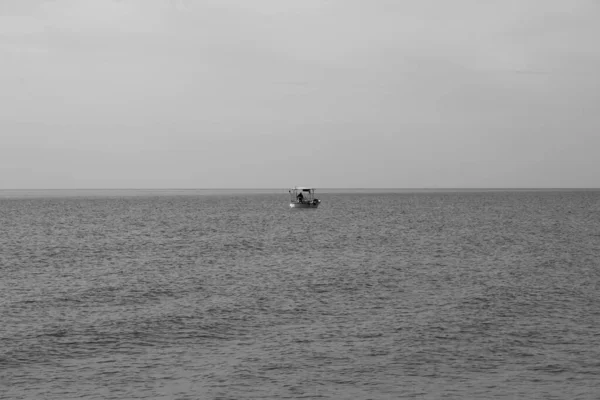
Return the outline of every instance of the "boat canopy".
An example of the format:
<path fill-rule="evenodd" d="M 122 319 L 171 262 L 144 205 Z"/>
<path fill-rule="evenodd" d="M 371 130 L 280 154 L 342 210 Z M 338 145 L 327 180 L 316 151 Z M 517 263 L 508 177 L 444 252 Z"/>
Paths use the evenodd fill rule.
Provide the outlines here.
<path fill-rule="evenodd" d="M 306 192 L 314 191 L 316 189 L 307 187 L 301 187 L 299 186 L 297 187 L 292 188 L 292 190 L 298 190 Z"/>

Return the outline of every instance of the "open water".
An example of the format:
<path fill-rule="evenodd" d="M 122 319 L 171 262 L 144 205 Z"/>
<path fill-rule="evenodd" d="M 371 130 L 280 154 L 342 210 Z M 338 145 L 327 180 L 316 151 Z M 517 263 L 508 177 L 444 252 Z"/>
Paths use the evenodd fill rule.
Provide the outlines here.
<path fill-rule="evenodd" d="M 319 210 L 289 210 L 287 193 L 213 191 L 204 193 L 119 193 L 5 193 L 0 202 L 0 399 L 405 399 L 600 399 L 600 191 L 536 191 L 323 193 Z"/>

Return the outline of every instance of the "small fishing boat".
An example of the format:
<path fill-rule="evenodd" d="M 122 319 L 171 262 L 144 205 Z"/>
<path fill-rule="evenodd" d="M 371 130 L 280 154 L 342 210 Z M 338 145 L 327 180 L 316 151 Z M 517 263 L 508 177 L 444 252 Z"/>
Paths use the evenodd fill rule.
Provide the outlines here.
<path fill-rule="evenodd" d="M 315 190 L 314 188 L 302 187 L 295 187 L 289 190 L 290 196 L 290 208 L 317 208 L 321 201 L 315 198 L 314 194 Z"/>

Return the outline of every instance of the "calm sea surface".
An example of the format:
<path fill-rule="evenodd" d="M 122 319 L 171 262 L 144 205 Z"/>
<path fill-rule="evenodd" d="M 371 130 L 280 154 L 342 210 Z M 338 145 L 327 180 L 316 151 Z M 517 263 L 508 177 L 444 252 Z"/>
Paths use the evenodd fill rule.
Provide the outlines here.
<path fill-rule="evenodd" d="M 290 210 L 287 193 L 216 191 L 203 193 L 49 193 L 3 193 L 0 197 L 0 399 L 396 399 L 400 398 L 455 399 L 600 399 L 600 191 L 543 191 L 322 193 L 320 209 Z"/>

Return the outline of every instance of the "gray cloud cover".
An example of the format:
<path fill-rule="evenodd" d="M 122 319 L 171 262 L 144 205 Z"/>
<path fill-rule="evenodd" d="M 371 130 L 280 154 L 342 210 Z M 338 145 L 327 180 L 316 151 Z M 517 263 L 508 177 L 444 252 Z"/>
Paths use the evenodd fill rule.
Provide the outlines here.
<path fill-rule="evenodd" d="M 503 2 L 410 0 L 187 0 L 3 0 L 0 7 L 0 188 L 281 187 L 307 183 L 320 187 L 599 187 L 600 107 L 600 52 L 598 48 L 600 5 L 597 1 L 509 0 Z"/>

